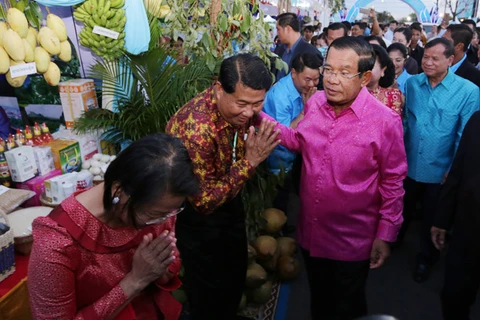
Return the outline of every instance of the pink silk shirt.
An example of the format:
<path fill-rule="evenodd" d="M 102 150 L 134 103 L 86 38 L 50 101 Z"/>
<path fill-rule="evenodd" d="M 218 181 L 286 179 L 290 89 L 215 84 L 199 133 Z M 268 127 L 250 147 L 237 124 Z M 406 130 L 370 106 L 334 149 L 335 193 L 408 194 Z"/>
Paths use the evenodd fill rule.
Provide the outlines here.
<path fill-rule="evenodd" d="M 403 138 L 403 129 L 400 116 L 377 100 L 364 87 L 352 105 L 336 116 L 333 109 L 327 102 L 325 93 L 321 91 L 314 94 L 305 106 L 305 115 L 296 130 L 279 124 L 281 144 L 293 151 L 302 154 L 303 158 L 300 187 L 300 208 L 297 226 L 297 236 L 300 245 L 310 252 L 311 256 L 343 261 L 354 261 L 369 260 L 373 242 L 376 238 L 389 242 L 395 241 L 403 220 L 402 215 L 404 190 L 402 184 L 407 172 L 407 164 Z M 260 118 L 274 120 L 262 112 Z"/>

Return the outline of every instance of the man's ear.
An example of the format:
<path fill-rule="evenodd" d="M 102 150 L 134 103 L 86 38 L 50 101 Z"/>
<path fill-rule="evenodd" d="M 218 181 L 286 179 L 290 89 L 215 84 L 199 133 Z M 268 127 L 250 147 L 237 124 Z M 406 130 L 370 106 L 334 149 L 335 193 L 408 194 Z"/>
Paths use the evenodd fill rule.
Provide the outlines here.
<path fill-rule="evenodd" d="M 366 86 L 367 86 L 370 81 L 372 77 L 372 73 L 369 69 L 369 71 L 364 72 L 362 77 L 362 81 L 361 84 L 362 88 Z"/>

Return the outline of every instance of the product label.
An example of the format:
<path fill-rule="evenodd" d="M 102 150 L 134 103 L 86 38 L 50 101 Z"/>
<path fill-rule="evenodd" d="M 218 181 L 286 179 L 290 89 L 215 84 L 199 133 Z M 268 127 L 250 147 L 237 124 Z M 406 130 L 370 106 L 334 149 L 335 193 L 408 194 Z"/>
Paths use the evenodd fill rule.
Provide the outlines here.
<path fill-rule="evenodd" d="M 12 66 L 10 68 L 10 73 L 12 78 L 21 77 L 19 76 L 24 76 L 37 73 L 36 65 L 35 61 L 30 63 L 23 64 Z"/>
<path fill-rule="evenodd" d="M 98 26 L 94 26 L 94 27 L 92 32 L 96 34 L 111 38 L 116 40 L 119 36 L 119 33 L 115 31 L 105 28 Z"/>

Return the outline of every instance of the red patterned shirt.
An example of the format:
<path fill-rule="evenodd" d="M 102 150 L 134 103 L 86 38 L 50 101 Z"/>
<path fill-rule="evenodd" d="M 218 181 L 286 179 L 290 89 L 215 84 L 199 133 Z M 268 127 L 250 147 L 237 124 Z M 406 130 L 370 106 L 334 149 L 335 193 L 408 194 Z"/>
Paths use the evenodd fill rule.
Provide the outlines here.
<path fill-rule="evenodd" d="M 370 94 L 371 94 L 378 100 L 388 107 L 396 112 L 402 116 L 402 114 L 404 103 L 404 97 L 401 91 L 397 88 L 384 88 L 379 86 L 376 90 L 369 90 Z"/>
<path fill-rule="evenodd" d="M 210 214 L 217 208 L 237 195 L 246 181 L 256 172 L 252 165 L 244 158 L 245 150 L 244 136 L 248 131 L 248 125 L 241 127 L 235 127 L 224 120 L 218 109 L 216 101 L 214 87 L 210 87 L 195 97 L 178 111 L 170 120 L 166 128 L 166 132 L 178 137 L 182 140 L 192 160 L 195 174 L 199 180 L 201 192 L 189 199 L 192 205 L 201 213 Z M 233 155 L 235 145 L 236 162 Z"/>

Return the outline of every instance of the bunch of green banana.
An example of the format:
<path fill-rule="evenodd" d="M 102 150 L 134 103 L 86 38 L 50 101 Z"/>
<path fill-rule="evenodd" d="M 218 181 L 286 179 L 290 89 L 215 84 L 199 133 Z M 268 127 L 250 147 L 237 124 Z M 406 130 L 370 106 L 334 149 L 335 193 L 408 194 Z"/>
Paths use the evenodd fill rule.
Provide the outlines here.
<path fill-rule="evenodd" d="M 85 26 L 80 33 L 80 44 L 91 49 L 95 54 L 108 60 L 113 59 L 119 56 L 123 53 L 123 48 L 125 44 L 124 38 L 125 36 L 124 29 L 126 22 L 125 10 L 122 9 L 126 0 L 87 0 L 81 5 L 75 8 L 74 17 L 79 21 L 84 22 Z M 96 25 L 119 33 L 119 37 L 116 39 L 93 33 L 93 29 Z"/>

